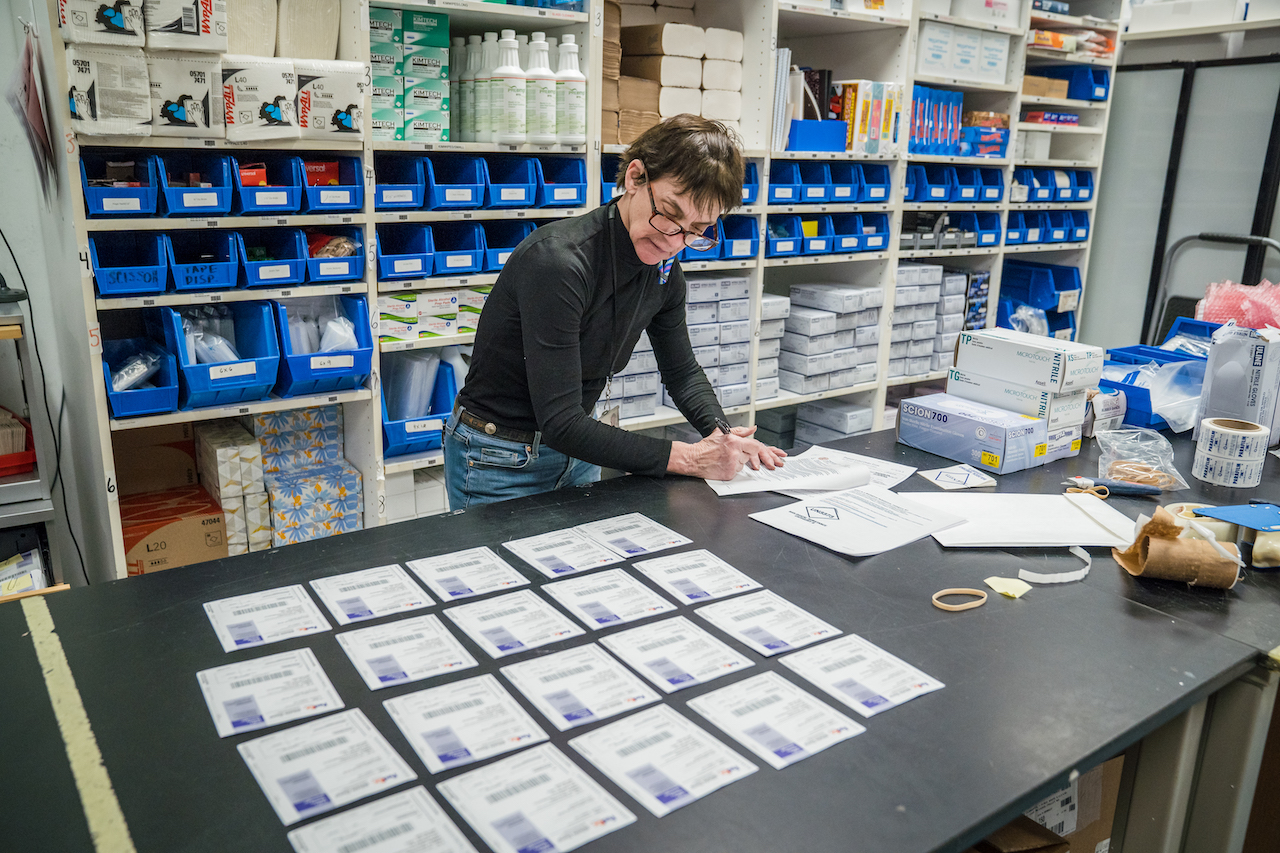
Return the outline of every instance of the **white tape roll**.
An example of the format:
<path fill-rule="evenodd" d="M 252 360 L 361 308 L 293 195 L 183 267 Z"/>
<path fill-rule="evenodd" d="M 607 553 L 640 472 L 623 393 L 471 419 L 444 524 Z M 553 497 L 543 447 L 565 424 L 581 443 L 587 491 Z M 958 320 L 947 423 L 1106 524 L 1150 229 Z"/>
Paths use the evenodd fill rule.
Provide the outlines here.
<path fill-rule="evenodd" d="M 1257 461 L 1265 458 L 1270 434 L 1269 429 L 1253 422 L 1224 418 L 1207 418 L 1202 421 L 1197 446 L 1198 451 L 1221 458 L 1243 461 Z"/>
<path fill-rule="evenodd" d="M 1197 516 L 1193 510 L 1213 507 L 1213 505 L 1190 502 L 1182 502 L 1168 505 L 1164 508 L 1173 515 L 1175 523 L 1185 529 L 1179 538 L 1199 539 L 1203 538 L 1200 533 L 1190 527 L 1189 523 L 1194 520 L 1197 524 L 1212 533 L 1217 540 L 1223 542 L 1236 542 L 1239 528 L 1234 524 L 1205 516 Z"/>
<path fill-rule="evenodd" d="M 1253 488 L 1261 483 L 1264 460 L 1246 461 L 1209 455 L 1197 447 L 1192 474 L 1196 479 L 1216 485 L 1238 488 Z"/>

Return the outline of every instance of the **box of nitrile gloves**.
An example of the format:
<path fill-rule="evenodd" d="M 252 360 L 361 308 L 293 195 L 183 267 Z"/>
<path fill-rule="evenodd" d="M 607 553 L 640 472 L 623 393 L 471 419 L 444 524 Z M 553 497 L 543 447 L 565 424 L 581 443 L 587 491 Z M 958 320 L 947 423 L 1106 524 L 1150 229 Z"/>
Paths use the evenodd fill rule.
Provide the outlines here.
<path fill-rule="evenodd" d="M 1047 428 L 1044 420 L 1015 414 L 1005 410 L 944 394 L 935 394 L 902 400 L 898 410 L 897 442 L 998 474 L 1011 473 L 1043 464 L 1047 451 Z"/>

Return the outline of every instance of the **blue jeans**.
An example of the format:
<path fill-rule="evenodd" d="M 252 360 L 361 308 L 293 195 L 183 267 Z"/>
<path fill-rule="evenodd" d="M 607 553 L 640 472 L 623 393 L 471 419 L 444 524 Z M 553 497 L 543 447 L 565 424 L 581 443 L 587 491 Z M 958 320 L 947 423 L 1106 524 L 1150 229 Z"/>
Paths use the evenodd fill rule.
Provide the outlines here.
<path fill-rule="evenodd" d="M 600 467 L 565 455 L 541 444 L 541 433 L 535 433 L 533 444 L 523 444 L 491 436 L 460 422 L 458 412 L 449 418 L 444 431 L 445 475 L 450 509 L 455 511 L 494 502 L 513 499 L 556 489 L 588 484 L 600 480 Z"/>

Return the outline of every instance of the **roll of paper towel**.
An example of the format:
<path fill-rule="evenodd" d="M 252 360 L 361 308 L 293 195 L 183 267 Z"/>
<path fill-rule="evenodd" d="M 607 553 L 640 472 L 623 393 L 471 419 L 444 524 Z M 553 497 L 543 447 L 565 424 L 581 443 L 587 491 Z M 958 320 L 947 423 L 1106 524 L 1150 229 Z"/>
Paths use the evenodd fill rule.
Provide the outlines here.
<path fill-rule="evenodd" d="M 359 139 L 363 137 L 363 110 L 365 91 L 366 67 L 365 63 L 330 60 L 295 59 L 293 63 L 298 89 L 298 122 L 301 136 L 305 138 Z"/>
<path fill-rule="evenodd" d="M 229 54 L 222 57 L 223 92 L 227 139 L 231 141 L 247 141 L 269 139 L 296 138 L 300 136 L 296 116 L 297 85 L 292 59 L 233 55 Z"/>
<path fill-rule="evenodd" d="M 149 81 L 152 117 L 152 134 L 158 136 L 203 137 L 221 138 L 226 135 L 222 107 L 221 64 L 218 55 L 195 53 L 164 52 L 146 55 Z"/>
<path fill-rule="evenodd" d="M 175 50 L 223 53 L 228 50 L 228 28 L 226 0 L 143 0 L 146 29 L 146 48 L 153 50 Z"/>
<path fill-rule="evenodd" d="M 68 100 L 73 128 L 77 133 L 95 135 L 151 136 L 151 104 L 146 60 L 140 49 L 90 45 L 69 45 L 66 50 L 68 77 Z"/>
<path fill-rule="evenodd" d="M 59 7 L 59 27 L 64 41 L 71 43 L 111 45 L 125 47 L 142 47 L 145 42 L 144 18 L 141 0 L 118 0 L 110 5 L 99 0 L 61 0 Z"/>
<path fill-rule="evenodd" d="M 341 0 L 279 0 L 277 33 L 275 54 L 280 57 L 331 60 L 336 59 L 341 15 Z"/>
<path fill-rule="evenodd" d="M 234 54 L 261 56 L 272 56 L 275 52 L 277 25 L 277 0 L 227 0 L 228 34 L 228 52 Z"/>

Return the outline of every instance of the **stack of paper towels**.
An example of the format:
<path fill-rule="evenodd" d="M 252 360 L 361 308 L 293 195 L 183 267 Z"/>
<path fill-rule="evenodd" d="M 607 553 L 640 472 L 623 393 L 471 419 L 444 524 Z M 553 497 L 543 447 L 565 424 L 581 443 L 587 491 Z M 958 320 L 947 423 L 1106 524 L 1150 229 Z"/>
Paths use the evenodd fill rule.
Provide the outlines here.
<path fill-rule="evenodd" d="M 646 2 L 646 0 L 622 0 L 622 26 L 627 27 L 669 23 L 694 24 L 694 0 L 665 0 L 661 3 Z"/>
<path fill-rule="evenodd" d="M 622 29 L 622 75 L 656 81 L 660 86 L 656 111 L 662 118 L 689 113 L 721 121 L 738 131 L 741 114 L 743 38 L 740 32 L 681 23 L 659 23 Z"/>

